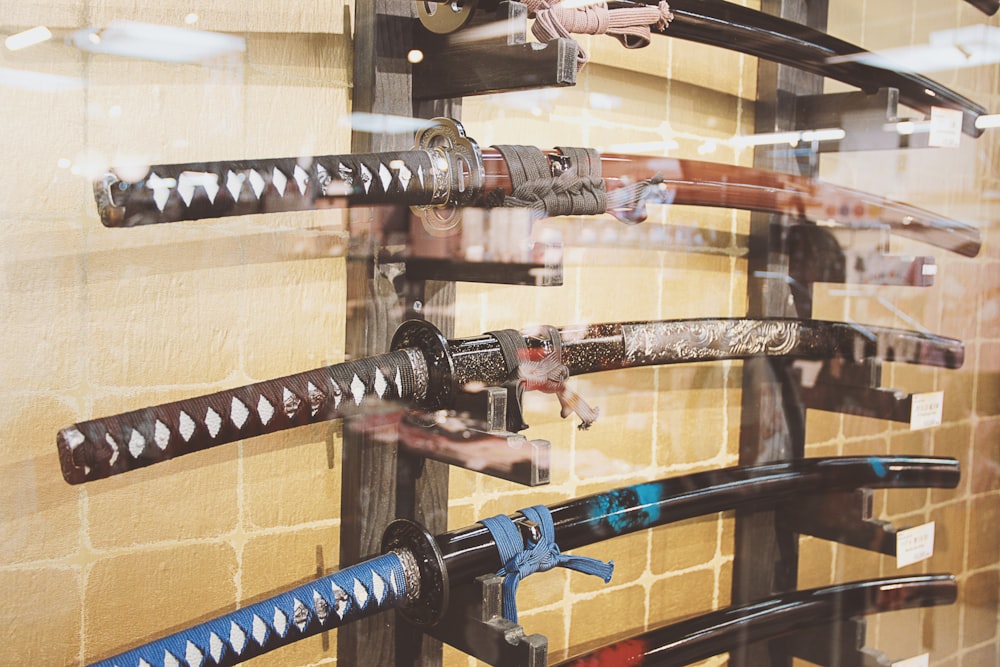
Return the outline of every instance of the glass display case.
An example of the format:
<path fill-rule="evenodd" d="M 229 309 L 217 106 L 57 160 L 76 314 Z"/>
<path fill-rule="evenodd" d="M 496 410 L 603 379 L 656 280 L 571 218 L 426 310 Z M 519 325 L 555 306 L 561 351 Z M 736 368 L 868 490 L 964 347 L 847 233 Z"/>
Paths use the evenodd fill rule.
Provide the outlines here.
<path fill-rule="evenodd" d="M 558 665 L 772 665 L 989 667 L 1000 663 L 1000 26 L 994 1 L 780 0 L 577 3 L 437 2 L 206 3 L 94 1 L 3 5 L 0 86 L 7 160 L 0 179 L 2 499 L 0 574 L 5 632 L 0 665 Z"/>

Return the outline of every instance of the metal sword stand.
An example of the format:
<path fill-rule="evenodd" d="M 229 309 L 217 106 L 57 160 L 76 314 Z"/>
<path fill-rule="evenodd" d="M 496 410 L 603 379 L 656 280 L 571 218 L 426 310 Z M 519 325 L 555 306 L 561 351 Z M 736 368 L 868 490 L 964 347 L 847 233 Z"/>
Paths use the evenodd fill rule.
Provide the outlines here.
<path fill-rule="evenodd" d="M 885 230 L 866 231 L 869 254 L 858 256 L 844 251 L 843 236 L 857 233 L 790 223 L 777 216 L 752 215 L 748 269 L 748 317 L 785 316 L 812 317 L 812 284 L 826 282 L 927 286 L 933 283 L 935 264 L 931 257 L 897 257 L 886 255 Z M 740 464 L 790 460 L 804 457 L 806 408 L 813 408 L 908 422 L 912 396 L 880 387 L 881 365 L 877 362 L 857 364 L 839 360 L 836 374 L 830 373 L 829 362 L 817 368 L 785 360 L 754 359 L 744 362 Z M 871 518 L 871 490 L 863 489 L 855 493 L 835 494 L 767 512 L 736 511 L 732 604 L 740 604 L 798 587 L 798 535 L 807 534 L 886 554 L 895 554 L 895 528 Z M 858 93 L 822 95 L 822 78 L 762 60 L 758 64 L 756 133 L 843 126 L 848 141 L 813 144 L 807 151 L 757 149 L 754 167 L 816 177 L 818 152 L 825 150 L 854 150 L 905 145 L 899 133 L 884 131 L 896 118 L 897 93 L 888 89 L 871 96 Z M 730 663 L 736 667 L 790 667 L 796 657 L 827 666 L 872 667 L 891 664 L 881 653 L 865 648 L 865 618 L 859 618 L 768 642 L 759 642 L 731 652 Z M 762 0 L 762 11 L 826 30 L 827 0 Z M 856 271 L 860 260 L 867 270 Z"/>
<path fill-rule="evenodd" d="M 460 83 L 459 71 L 471 65 L 468 52 L 457 61 L 438 46 L 442 38 L 425 35 L 417 20 L 414 0 L 375 0 L 356 4 L 355 25 L 353 111 L 407 117 L 460 116 L 460 102 L 450 99 L 462 95 L 575 83 L 575 65 L 568 69 L 566 52 L 575 55 L 575 42 L 541 50 L 544 57 L 527 65 L 523 59 L 535 49 L 519 46 L 517 37 L 480 43 L 472 48 L 488 58 L 489 68 Z M 542 284 L 559 284 L 554 280 L 537 281 L 537 275 L 553 269 L 552 262 L 526 262 L 487 274 L 482 266 L 470 269 L 461 262 L 450 262 L 450 271 L 404 254 L 413 230 L 419 228 L 407 209 L 387 207 L 351 210 L 351 241 L 347 278 L 348 318 L 346 352 L 350 358 L 388 351 L 391 334 L 404 319 L 423 318 L 435 324 L 447 336 L 453 335 L 455 280 L 477 278 L 491 282 L 523 282 L 528 276 Z M 340 554 L 341 565 L 349 565 L 378 552 L 384 528 L 395 518 L 413 518 L 435 535 L 447 529 L 448 466 L 379 440 L 372 431 L 344 429 Z M 338 662 L 369 667 L 433 666 L 442 664 L 441 642 L 392 614 L 383 614 L 340 628 L 337 640 Z M 409 149 L 410 136 L 354 134 L 351 151 L 360 152 Z M 502 12 L 523 17 L 510 19 L 507 32 L 524 37 L 523 7 L 511 2 Z M 540 483 L 548 472 L 539 465 L 529 469 L 527 476 Z M 491 596 L 475 594 L 481 608 L 489 608 Z M 503 642 L 512 632 L 508 627 L 494 641 Z"/>

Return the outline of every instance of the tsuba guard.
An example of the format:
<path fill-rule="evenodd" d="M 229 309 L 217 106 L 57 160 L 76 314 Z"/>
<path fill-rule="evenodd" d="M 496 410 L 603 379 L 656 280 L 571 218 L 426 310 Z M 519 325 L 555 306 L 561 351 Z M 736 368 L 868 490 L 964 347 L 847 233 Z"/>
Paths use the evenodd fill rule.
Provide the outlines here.
<path fill-rule="evenodd" d="M 386 528 L 382 540 L 382 552 L 397 551 L 406 551 L 414 556 L 419 570 L 420 580 L 419 594 L 416 599 L 409 600 L 399 607 L 400 612 L 411 622 L 417 625 L 428 627 L 437 624 L 442 618 L 448 607 L 449 597 L 449 584 L 447 571 L 442 554 L 434 538 L 421 525 L 406 519 L 396 519 Z"/>
<path fill-rule="evenodd" d="M 430 157 L 434 187 L 433 206 L 416 206 L 411 208 L 421 219 L 425 229 L 432 235 L 439 235 L 456 227 L 461 219 L 460 208 L 480 202 L 484 187 L 485 173 L 481 149 L 476 142 L 467 136 L 461 123 L 453 119 L 440 117 L 431 120 L 433 124 L 417 132 L 415 136 L 415 149 L 427 152 Z"/>
<path fill-rule="evenodd" d="M 421 407 L 433 409 L 451 406 L 456 393 L 453 385 L 454 369 L 447 339 L 434 325 L 422 320 L 407 320 L 397 329 L 390 344 L 390 349 L 394 351 L 403 348 L 418 348 L 425 359 L 428 372 L 427 383 L 427 394 L 424 400 L 419 403 Z"/>

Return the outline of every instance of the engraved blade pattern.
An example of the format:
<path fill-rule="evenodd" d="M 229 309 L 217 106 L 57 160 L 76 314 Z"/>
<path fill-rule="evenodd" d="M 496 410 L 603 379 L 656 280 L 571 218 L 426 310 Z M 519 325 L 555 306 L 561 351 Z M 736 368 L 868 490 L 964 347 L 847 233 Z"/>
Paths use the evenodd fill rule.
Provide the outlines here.
<path fill-rule="evenodd" d="M 398 605 L 406 599 L 408 591 L 402 563 L 396 554 L 389 553 L 313 581 L 288 591 L 97 663 L 94 667 L 164 667 L 175 664 L 195 667 L 233 665 L 320 632 L 327 631 Z"/>
<path fill-rule="evenodd" d="M 199 450 L 300 425 L 339 418 L 369 401 L 421 400 L 426 393 L 426 366 L 423 356 L 415 349 L 404 349 L 369 358 L 356 360 L 212 394 L 79 423 L 61 430 L 56 438 L 64 477 L 69 483 L 80 483 L 109 476 Z"/>
<path fill-rule="evenodd" d="M 178 164 L 152 165 L 143 180 L 128 182 L 111 173 L 93 184 L 101 220 L 106 226 L 119 227 L 316 208 L 316 200 L 323 197 L 342 197 L 352 204 L 394 203 L 408 205 L 430 204 L 435 194 L 433 178 L 419 179 L 412 174 L 433 174 L 430 155 L 424 151 L 396 152 Z"/>

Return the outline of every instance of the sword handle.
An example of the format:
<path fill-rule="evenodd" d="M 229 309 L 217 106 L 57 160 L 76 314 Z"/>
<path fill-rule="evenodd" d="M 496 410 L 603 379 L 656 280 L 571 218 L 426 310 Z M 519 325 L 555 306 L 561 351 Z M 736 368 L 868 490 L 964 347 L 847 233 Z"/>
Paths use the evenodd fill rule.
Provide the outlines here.
<path fill-rule="evenodd" d="M 61 430 L 56 439 L 64 479 L 72 484 L 103 478 L 203 449 L 301 425 L 338 418 L 367 401 L 422 401 L 427 393 L 427 363 L 419 350 L 407 348 L 368 358 L 355 360 L 224 391 L 78 423 Z"/>
<path fill-rule="evenodd" d="M 348 203 L 369 204 L 441 205 L 448 202 L 448 163 L 442 164 L 427 150 L 412 151 L 158 165 L 150 166 L 146 175 L 137 180 L 129 180 L 118 173 L 109 173 L 93 184 L 100 218 L 106 227 L 123 227 L 270 212 L 315 209 L 318 198 L 340 198 Z"/>
<path fill-rule="evenodd" d="M 165 667 L 169 665 L 233 665 L 312 635 L 338 627 L 401 604 L 411 595 L 401 554 L 388 553 L 310 582 L 280 594 L 97 663 L 91 667 Z"/>

